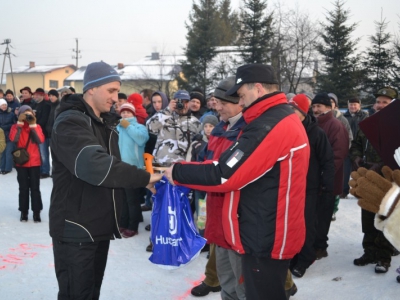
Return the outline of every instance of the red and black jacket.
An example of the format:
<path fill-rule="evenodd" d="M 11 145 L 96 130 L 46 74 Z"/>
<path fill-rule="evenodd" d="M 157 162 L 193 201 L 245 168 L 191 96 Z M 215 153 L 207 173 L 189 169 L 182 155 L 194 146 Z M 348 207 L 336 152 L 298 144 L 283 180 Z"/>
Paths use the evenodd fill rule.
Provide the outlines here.
<path fill-rule="evenodd" d="M 309 161 L 309 151 L 308 139 L 303 125 L 287 104 L 287 99 L 283 93 L 268 94 L 252 103 L 243 113 L 244 118 L 247 124 L 236 142 L 221 155 L 218 161 L 209 160 L 200 165 L 176 163 L 173 169 L 173 177 L 177 184 L 182 184 L 189 187 L 210 192 L 225 192 L 222 219 L 224 230 L 225 238 L 232 248 L 240 253 L 245 253 L 260 257 L 270 257 L 274 259 L 289 259 L 299 252 L 304 242 L 305 234 L 304 211 L 307 172 Z"/>

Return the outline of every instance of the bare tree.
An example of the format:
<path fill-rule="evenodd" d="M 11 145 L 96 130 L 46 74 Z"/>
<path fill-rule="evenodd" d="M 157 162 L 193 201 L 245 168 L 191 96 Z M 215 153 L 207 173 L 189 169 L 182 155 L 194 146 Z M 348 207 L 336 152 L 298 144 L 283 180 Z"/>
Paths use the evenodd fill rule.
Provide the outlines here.
<path fill-rule="evenodd" d="M 297 93 L 300 85 L 304 83 L 313 86 L 314 82 L 313 76 L 314 66 L 318 54 L 316 50 L 316 42 L 318 41 L 320 33 L 318 23 L 312 21 L 308 13 L 301 12 L 298 7 L 284 11 L 280 5 L 275 15 L 276 21 L 275 25 L 277 33 L 275 40 L 274 54 L 276 67 L 278 72 L 278 76 L 289 92 Z"/>

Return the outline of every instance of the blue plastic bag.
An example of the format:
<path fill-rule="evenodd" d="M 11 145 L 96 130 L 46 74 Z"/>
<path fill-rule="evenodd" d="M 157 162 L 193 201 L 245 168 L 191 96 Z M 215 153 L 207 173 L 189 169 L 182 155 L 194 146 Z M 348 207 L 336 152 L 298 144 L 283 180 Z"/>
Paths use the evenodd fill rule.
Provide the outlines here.
<path fill-rule="evenodd" d="M 151 240 L 153 244 L 153 252 L 149 259 L 153 263 L 165 269 L 175 269 L 185 265 L 196 258 L 206 243 L 205 239 L 199 235 L 194 225 L 192 214 L 187 196 L 189 189 L 184 187 L 171 185 L 164 176 L 161 181 L 155 185 L 157 192 L 153 197 L 154 202 L 153 207 L 151 225 Z"/>

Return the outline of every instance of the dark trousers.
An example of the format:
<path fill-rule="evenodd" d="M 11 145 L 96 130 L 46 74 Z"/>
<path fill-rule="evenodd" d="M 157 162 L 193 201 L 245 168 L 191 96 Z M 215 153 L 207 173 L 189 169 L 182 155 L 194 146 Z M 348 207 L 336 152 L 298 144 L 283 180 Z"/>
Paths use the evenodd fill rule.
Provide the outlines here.
<path fill-rule="evenodd" d="M 258 258 L 248 254 L 244 254 L 242 257 L 242 271 L 244 279 L 246 299 L 257 300 L 286 300 L 285 285 L 290 260 L 277 260 L 269 258 Z"/>
<path fill-rule="evenodd" d="M 43 208 L 40 189 L 40 166 L 35 167 L 16 167 L 17 171 L 17 178 L 19 185 L 19 210 L 22 212 L 29 212 L 29 195 L 30 193 L 32 207 L 32 211 L 36 212 L 40 212 Z"/>
<path fill-rule="evenodd" d="M 318 197 L 317 193 L 306 194 L 305 211 L 305 217 L 306 233 L 305 242 L 300 252 L 293 258 L 291 262 L 291 266 L 301 265 L 307 269 L 315 260 L 315 252 L 314 245 L 316 234 L 317 210 L 317 205 Z"/>
<path fill-rule="evenodd" d="M 344 173 L 343 190 L 343 194 L 348 196 L 350 187 L 349 186 L 350 175 L 352 171 L 352 162 L 349 156 L 347 156 L 344 161 Z"/>
<path fill-rule="evenodd" d="M 316 236 L 314 244 L 314 249 L 326 249 L 328 246 L 328 235 L 330 227 L 332 217 L 334 209 L 335 199 L 334 194 L 325 192 L 319 197 L 317 207 L 317 225 Z"/>
<path fill-rule="evenodd" d="M 126 198 L 123 203 L 121 219 L 120 225 L 122 228 L 126 228 L 132 230 L 137 231 L 139 223 L 143 221 L 143 218 L 141 208 L 141 188 L 135 189 L 124 189 L 125 191 Z"/>
<path fill-rule="evenodd" d="M 99 299 L 101 286 L 106 266 L 110 241 L 104 241 L 89 243 L 69 243 L 63 242 L 53 239 L 53 249 L 55 266 L 55 270 L 59 287 L 58 300 L 68 300 L 72 299 L 77 300 Z"/>
<path fill-rule="evenodd" d="M 370 212 L 363 209 L 361 215 L 362 221 L 362 231 L 364 234 L 362 245 L 366 256 L 370 257 L 369 258 L 385 262 L 391 262 L 391 256 L 393 252 L 393 247 L 389 241 L 385 237 L 382 231 L 376 229 L 374 225 L 375 213 Z"/>

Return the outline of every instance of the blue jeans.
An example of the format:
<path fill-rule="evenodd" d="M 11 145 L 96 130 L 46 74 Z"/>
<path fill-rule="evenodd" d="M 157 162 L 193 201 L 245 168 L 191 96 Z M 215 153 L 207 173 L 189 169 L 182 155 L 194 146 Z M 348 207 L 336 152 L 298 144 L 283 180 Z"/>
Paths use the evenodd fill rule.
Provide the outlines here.
<path fill-rule="evenodd" d="M 39 148 L 41 157 L 41 161 L 42 163 L 40 169 L 40 174 L 46 174 L 50 175 L 50 171 L 49 152 L 49 147 L 50 139 L 48 138 L 46 138 L 44 142 L 40 144 L 39 143 Z"/>
<path fill-rule="evenodd" d="M 15 149 L 15 143 L 9 141 L 6 143 L 6 147 L 4 151 L 1 155 L 1 168 L 0 166 L 1 171 L 11 172 L 13 165 L 12 151 L 16 150 Z"/>

